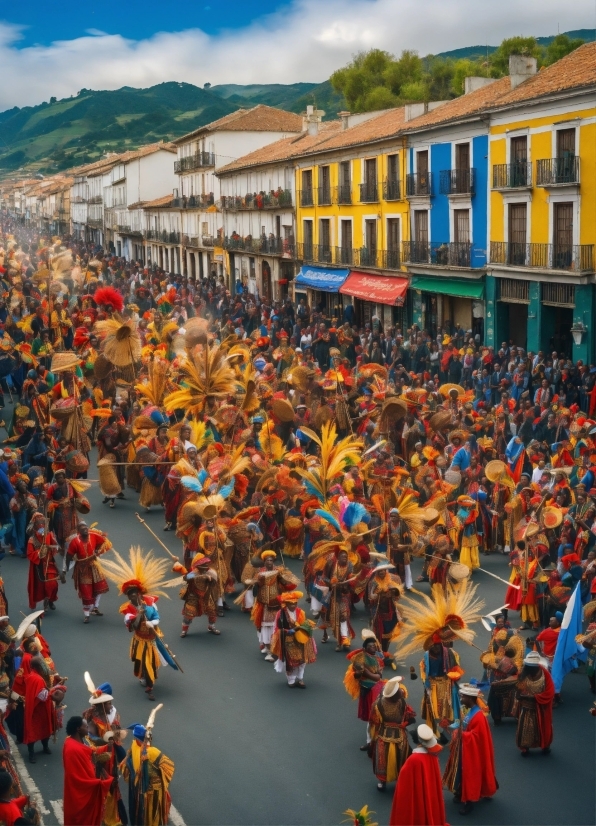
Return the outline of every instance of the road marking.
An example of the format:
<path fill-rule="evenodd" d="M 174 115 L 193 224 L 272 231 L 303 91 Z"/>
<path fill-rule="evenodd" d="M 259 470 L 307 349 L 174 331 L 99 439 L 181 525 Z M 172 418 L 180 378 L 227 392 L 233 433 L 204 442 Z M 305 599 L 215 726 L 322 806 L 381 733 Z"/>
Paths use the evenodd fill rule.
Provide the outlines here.
<path fill-rule="evenodd" d="M 175 807 L 171 804 L 170 811 L 170 820 L 173 826 L 186 826 L 185 822 L 181 815 Z"/>
<path fill-rule="evenodd" d="M 64 822 L 64 817 L 62 799 L 57 801 L 50 801 L 50 803 L 59 826 L 63 826 Z"/>
<path fill-rule="evenodd" d="M 40 791 L 37 785 L 31 776 L 28 770 L 12 736 L 8 733 L 8 738 L 11 745 L 11 752 L 20 778 L 30 796 L 37 804 L 40 814 L 40 826 L 44 826 L 42 814 L 50 814 L 50 810 L 46 808 Z"/>

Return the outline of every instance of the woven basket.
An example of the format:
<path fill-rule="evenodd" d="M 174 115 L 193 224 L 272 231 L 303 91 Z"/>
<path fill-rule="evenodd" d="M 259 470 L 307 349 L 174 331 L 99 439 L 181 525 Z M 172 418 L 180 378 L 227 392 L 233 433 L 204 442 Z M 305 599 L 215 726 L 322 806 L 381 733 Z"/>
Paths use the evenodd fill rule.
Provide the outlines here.
<path fill-rule="evenodd" d="M 68 352 L 62 352 L 54 353 L 52 358 L 50 371 L 53 373 L 62 372 L 71 372 L 75 370 L 75 368 L 79 366 L 80 360 L 75 353 L 66 351 Z"/>
<path fill-rule="evenodd" d="M 115 454 L 109 454 L 102 459 L 98 461 L 99 481 L 100 491 L 104 496 L 113 497 L 121 492 L 121 488 L 115 467 L 113 466 L 116 461 Z"/>
<path fill-rule="evenodd" d="M 65 463 L 68 470 L 73 473 L 85 473 L 89 468 L 89 460 L 84 454 L 79 451 L 72 451 L 67 454 Z"/>
<path fill-rule="evenodd" d="M 290 402 L 285 399 L 273 399 L 272 406 L 273 412 L 278 419 L 282 422 L 291 422 L 294 418 L 295 412 Z"/>

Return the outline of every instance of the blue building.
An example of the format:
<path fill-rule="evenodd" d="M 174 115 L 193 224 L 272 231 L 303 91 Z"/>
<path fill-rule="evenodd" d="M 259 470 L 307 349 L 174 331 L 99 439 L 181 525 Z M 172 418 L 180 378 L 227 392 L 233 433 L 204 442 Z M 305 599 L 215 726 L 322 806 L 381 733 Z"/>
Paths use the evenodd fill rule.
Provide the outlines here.
<path fill-rule="evenodd" d="M 489 126 L 483 113 L 493 98 L 493 81 L 483 78 L 466 78 L 466 95 L 451 101 L 407 106 L 404 134 L 407 142 L 407 161 L 406 194 L 410 208 L 410 242 L 404 242 L 403 259 L 411 277 L 411 296 L 412 322 L 435 334 L 437 328 L 452 329 L 457 325 L 484 339 L 486 311 L 485 298 L 485 280 L 488 245 L 488 157 Z"/>

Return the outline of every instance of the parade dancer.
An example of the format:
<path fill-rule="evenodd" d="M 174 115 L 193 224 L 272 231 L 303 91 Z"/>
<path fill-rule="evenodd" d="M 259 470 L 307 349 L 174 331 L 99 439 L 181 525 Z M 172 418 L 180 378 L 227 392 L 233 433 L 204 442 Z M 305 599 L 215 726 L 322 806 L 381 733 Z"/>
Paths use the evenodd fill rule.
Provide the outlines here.
<path fill-rule="evenodd" d="M 108 592 L 109 587 L 98 559 L 111 548 L 111 544 L 105 534 L 97 530 L 90 531 L 86 522 L 80 521 L 77 527 L 77 535 L 69 542 L 64 561 L 65 569 L 69 569 L 72 563 L 74 567 L 72 578 L 83 608 L 84 618 L 84 623 L 88 624 L 90 615 L 103 616 L 99 609 L 101 595 Z"/>

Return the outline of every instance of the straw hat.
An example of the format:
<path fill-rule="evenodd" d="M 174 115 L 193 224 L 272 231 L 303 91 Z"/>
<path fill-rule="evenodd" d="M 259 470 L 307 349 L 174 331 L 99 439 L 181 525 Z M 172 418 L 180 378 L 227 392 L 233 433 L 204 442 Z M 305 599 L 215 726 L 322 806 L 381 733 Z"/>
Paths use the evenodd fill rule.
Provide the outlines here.
<path fill-rule="evenodd" d="M 50 369 L 52 373 L 63 372 L 67 371 L 70 372 L 74 371 L 80 364 L 80 360 L 76 354 L 67 350 L 66 352 L 62 352 L 54 353 L 53 355 Z"/>
<path fill-rule="evenodd" d="M 390 698 L 394 696 L 399 689 L 403 678 L 401 676 L 397 676 L 389 680 L 388 680 L 383 689 L 383 697 Z"/>

